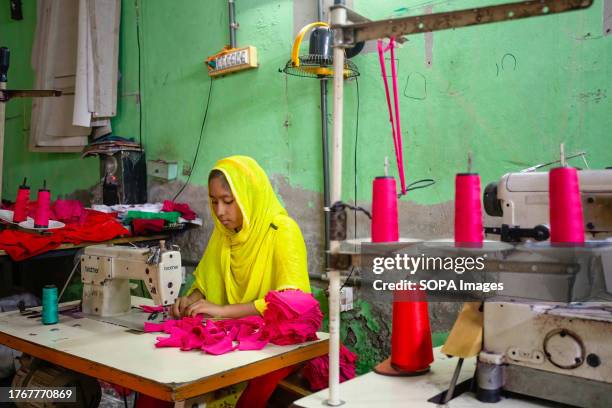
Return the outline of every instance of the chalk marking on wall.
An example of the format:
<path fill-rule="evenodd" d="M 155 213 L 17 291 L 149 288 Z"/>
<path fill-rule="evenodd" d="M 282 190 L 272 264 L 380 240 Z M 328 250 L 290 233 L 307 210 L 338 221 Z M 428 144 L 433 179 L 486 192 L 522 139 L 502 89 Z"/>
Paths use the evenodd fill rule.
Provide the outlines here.
<path fill-rule="evenodd" d="M 511 58 L 513 62 L 512 70 L 515 71 L 516 71 L 517 67 L 517 61 L 516 57 L 512 54 L 510 53 L 506 53 L 502 58 L 501 64 L 502 66 L 502 70 L 505 70 L 505 64 L 506 58 Z"/>
<path fill-rule="evenodd" d="M 501 59 L 500 63 L 496 63 L 496 76 L 499 77 L 501 72 L 509 70 L 516 71 L 518 66 L 518 62 L 516 56 L 511 53 L 505 53 Z"/>
<path fill-rule="evenodd" d="M 405 97 L 416 100 L 425 100 L 427 96 L 427 79 L 422 73 L 418 72 L 413 72 L 408 75 L 406 80 L 406 84 L 403 93 Z M 412 77 L 412 83 L 415 84 L 414 87 L 411 87 L 411 79 Z"/>
<path fill-rule="evenodd" d="M 573 38 L 577 41 L 582 41 L 595 40 L 604 38 L 604 35 L 599 36 L 595 36 L 588 32 L 588 33 L 582 36 Z"/>
<path fill-rule="evenodd" d="M 596 89 L 598 90 L 583 92 L 579 93 L 576 97 L 583 103 L 593 102 L 598 103 L 607 98 L 607 91 L 604 89 Z"/>

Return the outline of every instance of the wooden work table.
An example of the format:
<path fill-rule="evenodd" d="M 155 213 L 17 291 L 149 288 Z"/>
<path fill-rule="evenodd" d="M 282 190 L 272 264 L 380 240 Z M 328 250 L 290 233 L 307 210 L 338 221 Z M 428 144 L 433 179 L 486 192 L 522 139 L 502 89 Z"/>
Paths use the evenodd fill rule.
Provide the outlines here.
<path fill-rule="evenodd" d="M 80 244 L 75 245 L 70 243 L 62 244 L 58 247 L 48 252 L 71 250 L 93 245 L 109 244 L 121 244 L 141 242 L 152 241 L 167 239 L 169 235 L 158 234 L 160 235 L 144 236 L 137 236 L 118 238 L 112 240 L 99 242 L 84 242 Z M 0 250 L 0 257 L 9 255 L 4 250 Z M 24 261 L 38 257 L 46 255 L 44 254 L 40 254 L 35 257 L 29 258 Z"/>
<path fill-rule="evenodd" d="M 36 357 L 90 376 L 127 387 L 136 391 L 167 401 L 174 401 L 178 407 L 185 400 L 326 354 L 328 350 L 328 334 L 318 333 L 320 340 L 291 346 L 268 345 L 260 351 L 236 351 L 218 356 L 208 355 L 198 351 L 183 352 L 176 348 L 154 348 L 155 338 L 161 333 L 144 333 L 88 317 L 60 314 L 60 323 L 53 325 L 43 325 L 40 318 L 29 319 L 16 311 L 0 314 L 0 343 Z M 137 308 L 121 319 L 141 325 L 148 316 Z M 150 304 L 150 299 L 132 297 L 132 305 Z M 62 304 L 61 307 L 77 305 L 79 301 Z"/>
<path fill-rule="evenodd" d="M 398 408 L 434 408 L 442 406 L 427 401 L 429 399 L 448 389 L 457 361 L 457 358 L 450 358 L 442 354 L 439 348 L 434 348 L 435 360 L 429 373 L 421 376 L 407 377 L 392 377 L 380 375 L 373 372 L 357 377 L 340 385 L 340 399 L 345 402 L 342 408 L 369 408 L 373 407 Z M 552 406 L 539 401 L 515 398 L 511 399 L 505 398 L 495 404 L 479 402 L 472 393 L 466 392 L 453 399 L 445 406 L 449 408 L 538 408 Z M 326 406 L 325 402 L 328 397 L 328 390 L 326 389 L 295 401 L 294 408 L 320 408 Z M 476 358 L 465 359 L 458 383 L 471 378 L 474 374 Z"/>

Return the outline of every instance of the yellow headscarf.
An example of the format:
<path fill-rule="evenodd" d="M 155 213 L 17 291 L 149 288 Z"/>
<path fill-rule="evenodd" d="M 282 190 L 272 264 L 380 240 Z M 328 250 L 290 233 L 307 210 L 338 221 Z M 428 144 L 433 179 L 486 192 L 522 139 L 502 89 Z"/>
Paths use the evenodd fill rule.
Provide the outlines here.
<path fill-rule="evenodd" d="M 225 176 L 243 216 L 243 225 L 238 233 L 226 228 L 218 219 L 208 201 L 215 227 L 205 252 L 194 273 L 195 281 L 187 294 L 198 288 L 208 301 L 221 305 L 254 302 L 258 312 L 263 313 L 265 306 L 264 296 L 271 290 L 298 289 L 310 293 L 305 242 L 298 225 L 289 216 L 276 197 L 267 175 L 254 159 L 244 156 L 233 156 L 218 161 L 212 170 L 220 170 Z"/>

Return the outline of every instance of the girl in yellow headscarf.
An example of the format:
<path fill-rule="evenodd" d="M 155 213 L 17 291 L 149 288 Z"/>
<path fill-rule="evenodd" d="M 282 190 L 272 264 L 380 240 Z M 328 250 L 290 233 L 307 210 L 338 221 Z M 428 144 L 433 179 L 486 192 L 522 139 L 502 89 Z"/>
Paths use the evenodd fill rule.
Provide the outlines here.
<path fill-rule="evenodd" d="M 264 298 L 270 290 L 298 289 L 310 293 L 305 242 L 298 225 L 288 214 L 277 199 L 267 175 L 254 159 L 244 156 L 233 156 L 218 161 L 210 173 L 208 183 L 210 208 L 215 227 L 203 257 L 194 272 L 195 281 L 185 297 L 178 298 L 173 307 L 173 313 L 175 317 L 203 314 L 214 317 L 234 318 L 262 314 L 266 306 Z"/>

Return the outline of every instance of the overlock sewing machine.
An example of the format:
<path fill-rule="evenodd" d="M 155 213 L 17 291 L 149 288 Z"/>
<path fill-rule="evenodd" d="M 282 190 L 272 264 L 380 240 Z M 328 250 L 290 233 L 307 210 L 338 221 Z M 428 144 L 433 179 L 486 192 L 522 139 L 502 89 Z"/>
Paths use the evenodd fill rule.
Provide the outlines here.
<path fill-rule="evenodd" d="M 477 396 L 481 401 L 498 402 L 502 390 L 576 406 L 593 408 L 610 406 L 612 391 L 612 241 L 604 239 L 612 235 L 612 170 L 585 170 L 579 172 L 587 241 L 584 247 L 554 247 L 543 241 L 548 240 L 548 173 L 512 173 L 504 175 L 498 183 L 492 183 L 486 188 L 483 199 L 486 212 L 493 217 L 501 217 L 499 226 L 486 230 L 500 235 L 502 241 L 518 243 L 515 248 L 490 260 L 501 280 L 505 280 L 507 284 L 502 297 L 488 299 L 484 304 L 483 315 L 482 350 L 478 355 L 477 384 Z"/>
<path fill-rule="evenodd" d="M 497 225 L 488 226 L 485 230 L 488 234 L 499 234 L 503 242 L 519 242 L 526 239 L 531 239 L 542 241 L 549 239 L 549 224 L 548 172 L 519 172 L 506 174 L 497 182 L 491 183 L 485 188 L 483 202 L 485 211 Z M 582 170 L 578 172 L 585 224 L 585 230 L 591 239 L 600 239 L 612 236 L 612 168 L 603 170 Z"/>
<path fill-rule="evenodd" d="M 120 315 L 128 312 L 131 308 L 129 279 L 143 281 L 156 305 L 168 306 L 172 305 L 178 296 L 182 282 L 181 256 L 179 251 L 166 249 L 164 241 L 160 241 L 159 247 L 149 248 L 140 248 L 124 246 L 98 245 L 86 247 L 84 253 L 81 257 L 81 279 L 83 284 L 82 307 L 84 313 L 103 317 Z"/>

